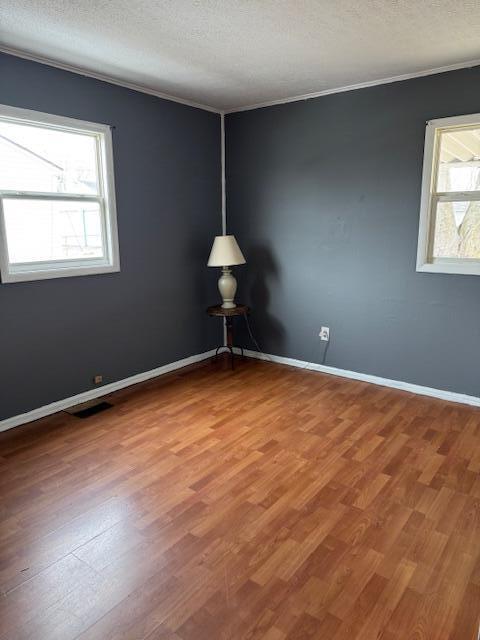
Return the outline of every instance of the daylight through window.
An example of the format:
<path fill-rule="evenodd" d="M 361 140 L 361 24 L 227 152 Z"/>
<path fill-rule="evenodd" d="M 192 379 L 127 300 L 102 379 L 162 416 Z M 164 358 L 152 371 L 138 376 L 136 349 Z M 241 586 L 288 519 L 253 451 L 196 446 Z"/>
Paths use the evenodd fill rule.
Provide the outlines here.
<path fill-rule="evenodd" d="M 1 216 L 0 263 L 3 282 L 119 271 L 118 251 L 110 127 L 13 108 L 0 106 L 0 210 Z"/>
<path fill-rule="evenodd" d="M 417 269 L 423 271 L 431 271 L 449 273 L 480 274 L 480 114 L 478 115 L 443 119 L 430 122 L 427 127 L 425 149 L 420 228 Z"/>

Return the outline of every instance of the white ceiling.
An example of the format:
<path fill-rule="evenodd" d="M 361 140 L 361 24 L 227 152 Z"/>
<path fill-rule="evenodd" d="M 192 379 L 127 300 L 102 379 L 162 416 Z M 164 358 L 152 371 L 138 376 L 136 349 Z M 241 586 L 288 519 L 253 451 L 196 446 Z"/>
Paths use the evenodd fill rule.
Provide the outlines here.
<path fill-rule="evenodd" d="M 0 41 L 3 46 L 107 76 L 117 81 L 136 84 L 148 89 L 225 110 L 407 74 L 480 59 L 480 0 L 128 0 L 0 0 Z"/>

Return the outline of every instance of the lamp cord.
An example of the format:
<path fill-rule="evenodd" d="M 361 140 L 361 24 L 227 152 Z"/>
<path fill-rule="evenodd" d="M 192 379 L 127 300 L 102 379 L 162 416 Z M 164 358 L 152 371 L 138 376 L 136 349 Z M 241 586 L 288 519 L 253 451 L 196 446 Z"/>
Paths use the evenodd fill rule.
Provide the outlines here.
<path fill-rule="evenodd" d="M 245 320 L 249 335 L 252 342 L 255 346 L 257 350 L 257 352 L 261 354 L 264 358 L 264 359 L 269 361 L 274 362 L 270 356 L 264 352 L 263 352 L 258 343 L 251 329 L 247 314 L 245 312 L 243 315 Z M 323 365 L 325 365 L 328 350 L 330 345 L 330 340 L 325 345 L 325 347 L 321 363 Z"/>
<path fill-rule="evenodd" d="M 251 340 L 254 345 L 259 353 L 264 356 L 265 359 L 270 361 L 273 362 L 269 356 L 269 355 L 263 352 L 258 343 L 251 329 L 250 323 L 249 322 L 247 313 L 243 314 L 245 320 L 248 332 Z"/>

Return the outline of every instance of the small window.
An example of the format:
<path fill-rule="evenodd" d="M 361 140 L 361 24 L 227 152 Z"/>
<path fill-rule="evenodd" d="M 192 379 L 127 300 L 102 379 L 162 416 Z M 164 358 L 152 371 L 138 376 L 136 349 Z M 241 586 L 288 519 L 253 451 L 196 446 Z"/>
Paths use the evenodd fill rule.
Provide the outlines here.
<path fill-rule="evenodd" d="M 119 271 L 119 260 L 113 170 L 111 127 L 0 105 L 0 266 L 2 282 L 13 282 Z"/>
<path fill-rule="evenodd" d="M 417 266 L 417 271 L 480 275 L 480 114 L 440 119 L 429 122 L 426 129 Z"/>

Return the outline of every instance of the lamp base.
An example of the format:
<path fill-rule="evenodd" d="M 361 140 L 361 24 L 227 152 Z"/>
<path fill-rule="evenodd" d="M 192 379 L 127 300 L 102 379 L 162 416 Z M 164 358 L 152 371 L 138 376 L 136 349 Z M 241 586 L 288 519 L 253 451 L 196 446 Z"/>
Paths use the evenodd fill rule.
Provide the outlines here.
<path fill-rule="evenodd" d="M 229 267 L 223 267 L 221 276 L 218 281 L 218 288 L 223 301 L 221 306 L 225 309 L 231 309 L 236 307 L 234 300 L 237 287 L 237 282 Z"/>

